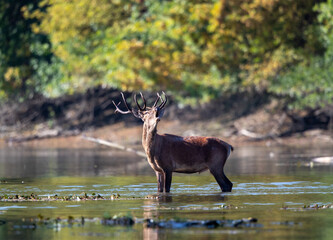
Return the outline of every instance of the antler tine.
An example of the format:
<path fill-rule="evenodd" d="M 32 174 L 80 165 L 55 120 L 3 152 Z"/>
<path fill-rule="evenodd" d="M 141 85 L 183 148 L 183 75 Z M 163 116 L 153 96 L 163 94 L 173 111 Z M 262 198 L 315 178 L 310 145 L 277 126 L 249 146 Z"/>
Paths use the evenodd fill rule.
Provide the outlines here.
<path fill-rule="evenodd" d="M 134 112 L 132 110 L 128 105 L 124 95 L 122 91 L 121 93 L 122 97 L 123 100 L 125 105 L 129 112 Z"/>
<path fill-rule="evenodd" d="M 141 91 L 140 94 L 140 95 L 144 103 L 143 111 L 144 110 L 146 110 L 146 101 Z"/>
<path fill-rule="evenodd" d="M 157 104 L 161 98 L 158 92 L 157 94 L 157 98 L 154 103 L 153 106 L 153 108 L 157 106 Z"/>
<path fill-rule="evenodd" d="M 112 101 L 115 107 L 116 107 L 116 111 L 114 112 L 120 112 L 118 113 L 124 114 L 133 113 L 133 112 L 129 107 L 127 103 L 123 93 L 121 91 L 122 98 L 127 109 L 127 111 L 125 111 L 121 110 L 118 106 L 120 105 L 120 101 L 117 106 L 117 103 L 116 105 L 114 101 Z"/>
<path fill-rule="evenodd" d="M 167 102 L 167 100 L 168 100 L 166 95 L 164 91 L 162 91 L 163 97 L 164 95 L 165 100 L 163 100 L 163 99 L 158 93 L 158 95 L 162 102 L 159 107 L 161 109 L 163 109 L 165 106 Z"/>
<path fill-rule="evenodd" d="M 142 109 L 137 100 L 136 94 L 134 95 L 134 99 L 140 111 L 145 111 L 146 109 L 146 101 L 142 93 L 140 91 L 141 100 L 142 98 L 144 105 Z"/>
<path fill-rule="evenodd" d="M 118 108 L 118 107 L 121 103 L 120 101 L 117 105 L 114 101 L 112 101 L 114 105 L 116 108 L 115 112 L 118 112 L 122 114 L 127 114 L 132 112 L 128 110 L 129 111 L 124 111 Z"/>

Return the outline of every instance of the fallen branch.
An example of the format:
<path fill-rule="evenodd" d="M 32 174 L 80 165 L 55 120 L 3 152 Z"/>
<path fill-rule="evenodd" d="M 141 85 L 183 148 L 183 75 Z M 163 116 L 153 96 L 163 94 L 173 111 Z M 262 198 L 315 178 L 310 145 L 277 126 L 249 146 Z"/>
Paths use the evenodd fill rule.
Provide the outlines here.
<path fill-rule="evenodd" d="M 276 139 L 281 135 L 277 133 L 279 128 L 283 125 L 287 116 L 284 112 L 280 118 L 275 126 L 273 126 L 272 130 L 267 134 L 260 134 L 249 131 L 246 129 L 242 129 L 238 132 L 241 134 L 245 136 L 258 141 L 262 140 L 271 139 Z"/>
<path fill-rule="evenodd" d="M 273 139 L 277 137 L 276 134 L 270 133 L 265 135 L 259 134 L 252 132 L 249 131 L 245 129 L 242 129 L 238 132 L 241 134 L 252 139 L 260 141 L 258 140 L 265 140 L 270 138 L 274 138 Z"/>
<path fill-rule="evenodd" d="M 329 156 L 325 157 L 317 157 L 312 159 L 311 161 L 316 163 L 327 164 L 333 164 L 333 156 Z"/>
<path fill-rule="evenodd" d="M 84 136 L 83 134 L 82 139 L 93 142 L 110 147 L 119 149 L 125 151 L 134 153 L 139 156 L 144 157 L 146 158 L 146 154 L 143 152 L 135 150 L 136 149 L 129 148 L 125 146 L 119 144 L 104 140 L 96 138 Z"/>

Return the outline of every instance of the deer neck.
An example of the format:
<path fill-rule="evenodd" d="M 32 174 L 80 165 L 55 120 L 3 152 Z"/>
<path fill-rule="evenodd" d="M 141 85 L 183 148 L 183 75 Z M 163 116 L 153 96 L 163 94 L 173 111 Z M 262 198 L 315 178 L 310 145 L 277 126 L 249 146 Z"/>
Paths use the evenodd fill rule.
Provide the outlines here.
<path fill-rule="evenodd" d="M 153 158 L 153 157 L 155 154 L 155 150 L 157 131 L 157 125 L 152 127 L 147 124 L 144 123 L 143 127 L 142 144 L 146 153 L 148 157 L 149 158 Z"/>

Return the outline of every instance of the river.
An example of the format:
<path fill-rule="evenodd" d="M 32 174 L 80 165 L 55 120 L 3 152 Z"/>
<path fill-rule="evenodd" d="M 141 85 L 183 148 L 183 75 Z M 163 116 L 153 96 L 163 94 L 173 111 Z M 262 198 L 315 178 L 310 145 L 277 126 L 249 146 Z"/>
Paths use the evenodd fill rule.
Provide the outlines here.
<path fill-rule="evenodd" d="M 54 149 L 17 147 L 0 148 L 0 186 L 1 196 L 36 195 L 45 198 L 56 196 L 79 196 L 83 194 L 90 196 L 98 195 L 109 200 L 91 200 L 59 201 L 0 201 L 0 239 L 108 239 L 112 238 L 123 239 L 298 239 L 333 239 L 333 208 L 320 208 L 325 205 L 332 206 L 333 200 L 333 165 L 312 163 L 314 157 L 333 156 L 333 148 L 327 147 L 265 147 L 236 147 L 225 167 L 225 173 L 234 185 L 232 193 L 221 193 L 212 175 L 208 172 L 197 174 L 174 174 L 170 195 L 157 194 L 157 186 L 155 177 L 146 160 L 129 153 L 125 153 L 102 147 L 91 149 Z M 221 227 L 167 227 L 149 228 L 143 219 L 153 219 L 157 221 L 167 221 L 184 222 L 192 220 L 237 220 L 255 218 L 256 224 Z M 130 226 L 112 226 L 101 224 L 102 219 L 116 216 L 129 216 L 137 222 Z M 49 219 L 50 224 L 35 223 L 35 219 Z M 111 201 L 110 196 L 116 196 Z"/>

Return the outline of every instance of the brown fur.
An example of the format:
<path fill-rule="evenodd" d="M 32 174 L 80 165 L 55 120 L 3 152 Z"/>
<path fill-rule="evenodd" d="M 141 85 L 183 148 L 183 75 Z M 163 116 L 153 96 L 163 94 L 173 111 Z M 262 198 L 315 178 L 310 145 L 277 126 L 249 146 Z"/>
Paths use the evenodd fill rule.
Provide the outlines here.
<path fill-rule="evenodd" d="M 123 93 L 121 93 L 125 105 L 127 109 L 126 111 L 119 109 L 117 104 L 114 103 L 117 112 L 124 114 L 132 113 L 135 117 L 140 118 L 144 122 L 143 126 L 142 143 L 144 149 L 147 155 L 148 161 L 153 170 L 155 171 L 158 183 L 158 192 L 170 192 L 172 177 L 172 172 L 186 173 L 189 174 L 209 170 L 215 178 L 220 187 L 223 192 L 230 192 L 233 185 L 224 173 L 224 166 L 226 161 L 229 156 L 231 151 L 233 151 L 233 147 L 227 143 L 217 138 L 207 137 L 198 137 L 194 136 L 188 137 L 182 137 L 174 135 L 166 134 L 161 135 L 157 134 L 157 125 L 163 115 L 164 109 L 167 99 L 164 93 L 165 101 L 159 94 L 152 108 L 146 107 L 146 102 L 141 92 L 140 94 L 145 106 L 141 107 L 136 100 L 136 94 L 134 97 L 139 110 L 134 112 L 128 105 Z M 157 104 L 160 100 L 162 102 L 158 107 Z"/>
<path fill-rule="evenodd" d="M 157 125 L 160 120 L 158 110 L 154 109 L 150 109 L 148 113 L 147 111 L 142 119 L 144 122 L 142 143 L 148 158 L 148 162 L 155 172 L 158 180 L 158 191 L 163 192 L 169 192 L 171 186 L 172 172 L 189 173 L 187 174 L 210 170 L 213 175 L 220 186 L 222 191 L 227 192 L 232 190 L 232 184 L 223 172 L 224 165 L 233 147 L 227 143 L 217 138 L 205 137 L 198 137 L 194 136 L 188 137 L 184 137 L 167 134 L 157 135 Z"/>

